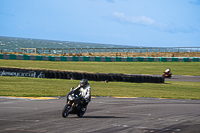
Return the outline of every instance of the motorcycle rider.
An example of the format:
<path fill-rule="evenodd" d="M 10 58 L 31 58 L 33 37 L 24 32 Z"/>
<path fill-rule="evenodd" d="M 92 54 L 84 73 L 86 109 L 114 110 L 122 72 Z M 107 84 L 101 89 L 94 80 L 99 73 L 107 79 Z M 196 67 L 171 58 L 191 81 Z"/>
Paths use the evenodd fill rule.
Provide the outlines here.
<path fill-rule="evenodd" d="M 167 74 L 169 74 L 171 70 L 170 68 L 166 69 L 164 72 Z"/>
<path fill-rule="evenodd" d="M 77 88 L 74 89 L 79 89 L 80 91 L 81 96 L 83 97 L 83 102 L 84 100 L 82 111 L 84 111 L 88 104 L 91 100 L 91 88 L 89 84 L 87 79 L 82 79 L 80 82 L 80 83 Z"/>

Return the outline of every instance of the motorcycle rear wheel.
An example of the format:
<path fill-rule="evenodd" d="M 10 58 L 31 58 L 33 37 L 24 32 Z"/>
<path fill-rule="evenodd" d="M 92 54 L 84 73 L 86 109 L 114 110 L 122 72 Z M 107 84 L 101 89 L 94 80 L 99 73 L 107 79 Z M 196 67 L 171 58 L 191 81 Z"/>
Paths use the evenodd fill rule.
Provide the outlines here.
<path fill-rule="evenodd" d="M 62 117 L 65 118 L 69 115 L 69 109 L 70 111 L 69 105 L 65 105 L 65 107 L 63 109 L 62 113 Z"/>
<path fill-rule="evenodd" d="M 79 114 L 78 112 L 77 115 L 78 117 L 82 117 L 85 113 L 87 109 L 87 107 L 85 107 L 85 111 L 80 110 Z"/>

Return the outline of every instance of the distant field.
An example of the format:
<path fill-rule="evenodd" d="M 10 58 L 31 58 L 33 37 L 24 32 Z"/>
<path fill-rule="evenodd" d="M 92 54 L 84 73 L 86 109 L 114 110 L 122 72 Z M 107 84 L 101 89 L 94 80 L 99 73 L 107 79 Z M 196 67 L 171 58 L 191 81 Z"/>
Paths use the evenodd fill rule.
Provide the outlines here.
<path fill-rule="evenodd" d="M 92 89 L 92 96 L 99 96 L 122 97 L 147 97 L 160 98 L 183 99 L 200 99 L 200 92 L 199 85 L 200 87 L 200 82 L 173 82 L 167 81 L 166 80 L 164 84 L 144 83 L 139 83 L 117 82 L 111 82 L 107 83 L 101 82 L 89 81 L 90 84 Z M 29 97 L 55 96 L 53 97 L 61 96 L 65 96 L 69 91 L 72 86 L 76 87 L 79 83 L 79 80 L 52 79 L 26 78 L 28 77 L 12 77 L 0 76 L 0 95 L 3 96 L 8 96 Z"/>
<path fill-rule="evenodd" d="M 114 73 L 135 74 L 152 74 L 161 75 L 165 69 L 170 68 L 171 68 L 173 75 L 187 75 L 200 76 L 200 62 L 71 62 L 51 61 L 39 61 L 19 60 L 8 60 L 0 59 L 0 67 L 15 67 L 28 68 L 47 69 L 66 70 L 77 71 L 81 71 L 99 73 Z"/>

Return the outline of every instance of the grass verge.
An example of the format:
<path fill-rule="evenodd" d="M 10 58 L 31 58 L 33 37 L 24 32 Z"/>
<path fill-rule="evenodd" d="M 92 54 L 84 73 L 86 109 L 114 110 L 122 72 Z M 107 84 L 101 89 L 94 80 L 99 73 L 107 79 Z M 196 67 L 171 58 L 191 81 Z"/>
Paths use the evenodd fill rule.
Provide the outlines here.
<path fill-rule="evenodd" d="M 28 68 L 47 69 L 68 70 L 77 71 L 81 71 L 99 73 L 114 73 L 135 74 L 151 74 L 162 75 L 163 71 L 168 68 L 171 68 L 173 75 L 185 75 L 200 76 L 200 62 L 83 62 L 77 61 L 79 62 L 75 62 L 49 61 L 39 61 L 19 60 L 8 60 L 0 59 L 0 67 L 15 67 Z"/>
<path fill-rule="evenodd" d="M 182 99 L 200 99 L 200 92 L 199 85 L 200 87 L 200 82 L 183 82 L 167 81 L 163 84 L 145 83 L 139 83 L 117 82 L 111 82 L 107 83 L 101 82 L 89 81 L 92 89 L 92 96 L 99 96 L 122 97 L 146 97 L 159 98 Z M 76 87 L 79 83 L 79 80 L 75 80 L 53 79 L 44 79 L 34 78 L 20 77 L 16 77 L 0 76 L 0 96 L 7 96 L 30 97 L 40 97 L 55 96 L 53 97 L 61 96 L 65 96 L 69 91 L 72 86 Z"/>

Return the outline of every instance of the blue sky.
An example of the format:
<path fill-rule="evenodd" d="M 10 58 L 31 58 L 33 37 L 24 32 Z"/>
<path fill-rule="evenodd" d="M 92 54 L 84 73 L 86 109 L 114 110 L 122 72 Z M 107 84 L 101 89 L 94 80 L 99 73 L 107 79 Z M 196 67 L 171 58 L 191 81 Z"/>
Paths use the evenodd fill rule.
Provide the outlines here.
<path fill-rule="evenodd" d="M 0 0 L 0 36 L 18 37 L 27 38 L 42 39 L 66 41 L 95 43 L 111 44 L 137 46 L 160 47 L 200 47 L 200 0 Z"/>

